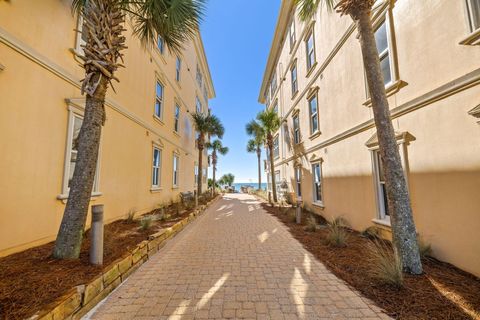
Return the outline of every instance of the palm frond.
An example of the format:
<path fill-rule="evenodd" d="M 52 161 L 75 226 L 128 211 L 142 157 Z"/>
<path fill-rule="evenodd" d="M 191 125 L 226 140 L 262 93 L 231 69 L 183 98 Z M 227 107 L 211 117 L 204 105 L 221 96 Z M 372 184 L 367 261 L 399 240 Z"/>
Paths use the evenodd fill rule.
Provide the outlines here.
<path fill-rule="evenodd" d="M 313 17 L 315 13 L 318 9 L 321 4 L 325 5 L 329 11 L 333 10 L 336 4 L 336 0 L 295 0 L 296 5 L 299 7 L 299 11 L 298 15 L 302 21 L 307 21 Z"/>
<path fill-rule="evenodd" d="M 277 113 L 272 109 L 268 109 L 270 110 L 265 110 L 261 112 L 257 115 L 257 119 L 262 128 L 262 131 L 266 134 L 271 133 L 269 134 L 276 132 L 280 127 L 280 120 Z"/>
<path fill-rule="evenodd" d="M 223 136 L 225 130 L 219 118 L 213 114 L 193 113 L 192 117 L 196 131 L 202 134 L 212 136 L 216 136 L 221 139 Z"/>

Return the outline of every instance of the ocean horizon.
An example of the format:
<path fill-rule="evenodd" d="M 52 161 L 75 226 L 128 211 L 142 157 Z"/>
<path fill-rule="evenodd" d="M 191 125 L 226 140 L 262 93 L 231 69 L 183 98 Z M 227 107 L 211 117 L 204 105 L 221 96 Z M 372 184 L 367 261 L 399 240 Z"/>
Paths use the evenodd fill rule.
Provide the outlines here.
<path fill-rule="evenodd" d="M 242 186 L 251 186 L 256 189 L 257 187 L 258 189 L 258 182 L 235 182 L 237 183 L 233 183 L 233 185 L 235 188 L 235 190 L 240 191 Z M 261 183 L 261 189 L 264 190 L 267 188 L 267 183 Z"/>

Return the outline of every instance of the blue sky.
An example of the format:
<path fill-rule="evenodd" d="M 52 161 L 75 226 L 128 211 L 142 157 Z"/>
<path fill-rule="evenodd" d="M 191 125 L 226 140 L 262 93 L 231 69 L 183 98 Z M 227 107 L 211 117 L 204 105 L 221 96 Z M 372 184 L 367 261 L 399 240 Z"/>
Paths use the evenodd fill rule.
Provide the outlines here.
<path fill-rule="evenodd" d="M 215 114 L 220 118 L 226 129 L 223 143 L 230 148 L 230 152 L 219 160 L 217 175 L 219 177 L 226 173 L 234 173 L 236 182 L 257 182 L 258 173 L 256 155 L 246 153 L 246 146 L 248 138 L 245 132 L 245 124 L 256 116 L 263 107 L 257 101 L 264 70 L 270 47 L 280 4 L 280 0 L 259 0 L 255 1 L 235 0 L 208 0 L 206 15 L 201 26 L 201 30 L 205 48 L 216 92 L 216 98 L 210 101 L 210 106 Z M 264 174 L 261 182 L 266 182 Z"/>

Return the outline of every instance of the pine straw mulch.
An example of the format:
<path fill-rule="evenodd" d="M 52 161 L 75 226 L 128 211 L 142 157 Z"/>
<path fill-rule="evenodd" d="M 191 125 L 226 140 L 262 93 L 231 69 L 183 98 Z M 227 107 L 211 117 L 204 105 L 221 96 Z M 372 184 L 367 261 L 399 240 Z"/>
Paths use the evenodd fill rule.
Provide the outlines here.
<path fill-rule="evenodd" d="M 382 308 L 392 317 L 396 319 L 480 319 L 480 279 L 453 266 L 453 265 L 429 258 L 423 260 L 424 274 L 420 276 L 404 275 L 404 288 L 393 287 L 380 283 L 372 274 L 372 264 L 367 259 L 369 252 L 367 245 L 372 241 L 364 237 L 358 232 L 348 229 L 349 239 L 346 247 L 340 248 L 331 247 L 325 244 L 327 228 L 320 228 L 315 232 L 305 231 L 305 224 L 298 225 L 291 221 L 288 214 L 284 213 L 278 208 L 272 207 L 268 204 L 262 203 L 263 208 L 286 225 L 291 233 L 298 241 L 333 273 Z M 302 218 L 303 224 L 307 220 L 308 212 Z M 320 222 L 321 217 L 317 216 Z"/>
<path fill-rule="evenodd" d="M 166 213 L 171 214 L 170 218 L 163 221 L 152 221 L 151 227 L 146 230 L 141 229 L 138 220 L 119 220 L 104 226 L 104 262 L 103 267 L 94 266 L 89 264 L 89 249 L 90 243 L 89 232 L 85 233 L 79 260 L 56 260 L 51 257 L 54 244 L 53 242 L 4 257 L 0 259 L 0 319 L 23 319 L 28 318 L 68 292 L 76 286 L 87 283 L 101 274 L 103 269 L 135 248 L 135 246 L 163 228 L 169 227 L 189 215 L 193 210 L 188 210 L 176 215 L 175 208 L 171 207 L 166 209 Z M 158 209 L 147 214 L 159 214 Z"/>

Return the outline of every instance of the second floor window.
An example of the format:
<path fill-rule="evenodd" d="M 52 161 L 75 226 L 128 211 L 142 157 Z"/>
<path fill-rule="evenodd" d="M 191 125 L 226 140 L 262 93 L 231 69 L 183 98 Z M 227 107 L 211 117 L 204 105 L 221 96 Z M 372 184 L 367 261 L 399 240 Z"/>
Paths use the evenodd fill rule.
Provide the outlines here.
<path fill-rule="evenodd" d="M 196 79 L 199 87 L 202 88 L 203 78 L 199 65 L 197 63 L 196 74 Z"/>
<path fill-rule="evenodd" d="M 314 65 L 316 61 L 315 51 L 314 34 L 313 30 L 312 30 L 307 38 L 306 42 L 307 62 L 307 70 L 310 70 Z"/>
<path fill-rule="evenodd" d="M 179 131 L 180 112 L 180 107 L 176 104 L 175 103 L 174 116 L 174 131 L 177 132 Z"/>
<path fill-rule="evenodd" d="M 300 143 L 300 133 L 299 120 L 299 116 L 298 114 L 293 117 L 293 133 L 294 143 L 296 144 Z"/>
<path fill-rule="evenodd" d="M 294 45 L 295 45 L 296 39 L 295 24 L 295 20 L 292 20 L 292 21 L 289 28 L 288 34 L 289 40 L 290 50 L 292 50 Z"/>
<path fill-rule="evenodd" d="M 310 133 L 313 134 L 319 131 L 319 123 L 318 106 L 318 102 L 317 95 L 315 94 L 308 100 L 310 116 Z"/>
<path fill-rule="evenodd" d="M 385 19 L 376 30 L 375 33 L 375 38 L 377 47 L 379 54 L 381 69 L 384 79 L 384 84 L 387 85 L 391 83 L 393 78 L 392 76 L 391 63 L 391 55 L 389 46 L 388 29 L 387 21 Z"/>
<path fill-rule="evenodd" d="M 162 118 L 163 98 L 163 94 L 164 88 L 162 84 L 158 81 L 156 83 L 156 91 L 155 104 L 155 108 L 154 112 L 156 117 L 161 118 Z"/>
<path fill-rule="evenodd" d="M 274 112 L 278 115 L 278 110 L 279 112 L 278 107 L 278 102 L 276 102 L 273 108 Z"/>
<path fill-rule="evenodd" d="M 275 71 L 272 77 L 271 85 L 271 89 L 272 97 L 274 97 L 276 89 L 277 89 L 277 78 L 276 73 Z"/>
<path fill-rule="evenodd" d="M 297 71 L 297 67 L 296 63 L 292 65 L 291 72 L 291 78 L 292 96 L 293 96 L 298 92 L 298 88 Z"/>
<path fill-rule="evenodd" d="M 176 73 L 175 77 L 177 82 L 179 82 L 181 78 L 181 66 L 182 62 L 180 58 L 178 56 L 176 59 Z"/>
<path fill-rule="evenodd" d="M 164 41 L 162 37 L 160 36 L 158 36 L 157 41 L 157 47 L 161 54 L 165 53 L 164 52 Z"/>
<path fill-rule="evenodd" d="M 196 111 L 197 113 L 201 113 L 202 111 L 202 105 L 200 100 L 197 95 L 196 100 Z"/>
<path fill-rule="evenodd" d="M 469 18 L 470 31 L 473 32 L 480 29 L 480 0 L 466 0 Z"/>
<path fill-rule="evenodd" d="M 273 152 L 274 158 L 278 158 L 279 156 L 279 139 L 278 135 L 274 138 L 273 145 Z"/>

